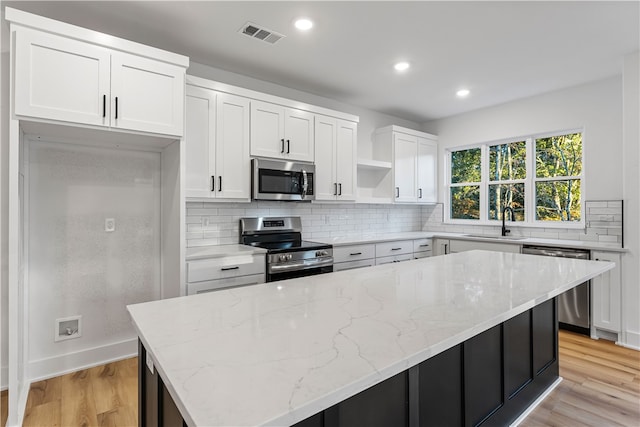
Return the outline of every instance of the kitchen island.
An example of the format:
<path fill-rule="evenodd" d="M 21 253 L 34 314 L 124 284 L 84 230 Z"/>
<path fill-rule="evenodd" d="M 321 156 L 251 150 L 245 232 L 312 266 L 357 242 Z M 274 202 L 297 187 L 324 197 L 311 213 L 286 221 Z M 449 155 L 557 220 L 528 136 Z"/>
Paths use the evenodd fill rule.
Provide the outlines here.
<path fill-rule="evenodd" d="M 309 426 L 357 425 L 508 424 L 558 380 L 555 296 L 614 267 L 614 263 L 481 251 L 468 252 L 233 289 L 127 306 L 140 339 L 140 425 L 174 425 L 183 421 L 188 426 L 294 425 Z"/>

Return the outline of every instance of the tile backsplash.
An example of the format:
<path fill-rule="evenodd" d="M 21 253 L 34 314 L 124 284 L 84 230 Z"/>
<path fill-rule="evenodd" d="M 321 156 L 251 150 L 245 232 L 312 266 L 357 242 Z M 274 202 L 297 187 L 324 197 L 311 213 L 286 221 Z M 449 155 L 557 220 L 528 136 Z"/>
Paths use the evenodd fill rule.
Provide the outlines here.
<path fill-rule="evenodd" d="M 366 234 L 400 232 L 421 230 L 424 224 L 421 206 L 358 204 L 326 204 L 258 201 L 249 203 L 236 203 L 186 202 L 186 231 L 187 247 L 237 243 L 239 239 L 239 219 L 243 217 L 278 216 L 300 216 L 302 220 L 303 238 L 307 239 Z"/>
<path fill-rule="evenodd" d="M 420 206 L 401 205 L 353 204 L 329 204 L 256 201 L 249 203 L 194 202 L 189 201 L 186 205 L 186 231 L 187 247 L 238 243 L 239 237 L 239 219 L 243 217 L 276 216 L 300 216 L 302 220 L 303 234 L 304 239 L 335 237 L 350 235 L 357 236 L 378 233 L 387 233 L 413 231 L 452 232 L 496 235 L 500 233 L 500 226 L 483 226 L 447 224 L 443 222 L 444 214 L 442 204 Z M 585 229 L 521 227 L 509 224 L 511 235 L 537 238 L 588 241 L 617 244 L 622 248 L 622 201 L 585 201 Z"/>

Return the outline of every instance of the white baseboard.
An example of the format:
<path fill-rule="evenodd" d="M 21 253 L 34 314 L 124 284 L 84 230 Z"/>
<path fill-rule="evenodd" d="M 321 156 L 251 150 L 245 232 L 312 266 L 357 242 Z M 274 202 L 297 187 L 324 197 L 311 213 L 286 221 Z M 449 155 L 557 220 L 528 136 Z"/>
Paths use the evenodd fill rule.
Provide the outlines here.
<path fill-rule="evenodd" d="M 137 339 L 132 339 L 107 345 L 49 358 L 28 362 L 28 377 L 31 382 L 34 382 L 58 376 L 72 372 L 96 366 L 130 357 L 137 355 L 138 350 L 137 343 Z"/>
<path fill-rule="evenodd" d="M 640 333 L 630 331 L 626 331 L 625 338 L 626 338 L 625 342 L 620 342 L 619 344 L 624 347 L 640 351 Z"/>
<path fill-rule="evenodd" d="M 3 391 L 8 389 L 8 366 L 4 366 L 0 367 L 0 391 Z"/>
<path fill-rule="evenodd" d="M 508 427 L 517 427 L 526 417 L 530 415 L 554 389 L 563 381 L 563 377 L 558 377 L 530 406 Z"/>

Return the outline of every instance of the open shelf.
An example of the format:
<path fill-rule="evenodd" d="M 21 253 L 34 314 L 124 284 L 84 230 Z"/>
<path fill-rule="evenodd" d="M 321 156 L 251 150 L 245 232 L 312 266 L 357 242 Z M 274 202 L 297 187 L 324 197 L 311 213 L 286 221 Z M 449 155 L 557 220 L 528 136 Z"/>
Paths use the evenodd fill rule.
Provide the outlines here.
<path fill-rule="evenodd" d="M 392 163 L 388 161 L 384 161 L 369 159 L 358 159 L 357 167 L 361 169 L 376 170 L 390 170 L 392 167 Z"/>

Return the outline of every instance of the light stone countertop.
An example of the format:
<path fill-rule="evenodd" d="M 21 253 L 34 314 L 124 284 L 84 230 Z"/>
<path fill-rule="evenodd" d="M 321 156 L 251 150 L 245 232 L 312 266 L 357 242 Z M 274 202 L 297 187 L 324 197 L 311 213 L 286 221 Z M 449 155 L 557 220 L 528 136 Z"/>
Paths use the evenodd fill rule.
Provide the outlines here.
<path fill-rule="evenodd" d="M 614 267 L 614 263 L 485 251 L 472 251 L 448 255 L 231 289 L 128 306 L 136 330 L 188 426 L 206 426 L 290 425 L 302 420 L 480 333 Z"/>
<path fill-rule="evenodd" d="M 469 236 L 470 233 L 436 232 L 420 231 L 405 232 L 355 235 L 346 235 L 341 237 L 315 238 L 307 239 L 316 242 L 330 244 L 334 246 L 346 246 L 356 244 L 362 244 L 377 243 L 400 240 L 408 240 L 426 238 L 434 238 L 453 239 L 522 245 L 536 245 L 552 247 L 573 248 L 591 250 L 599 250 L 617 252 L 627 252 L 627 249 L 621 248 L 617 244 L 588 241 L 569 240 L 547 239 L 529 237 L 516 239 L 507 237 L 506 239 L 499 236 L 485 236 L 477 235 Z"/>
<path fill-rule="evenodd" d="M 266 254 L 267 250 L 262 248 L 239 244 L 230 244 L 226 245 L 216 245 L 196 247 L 186 248 L 186 259 L 187 261 L 200 259 L 217 258 L 228 256 Z"/>

